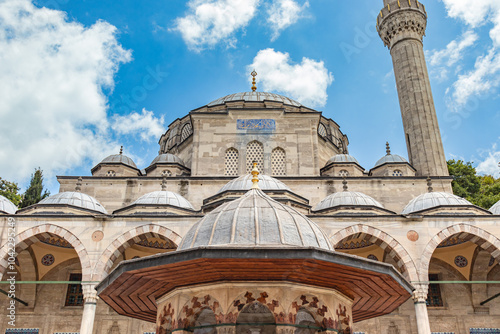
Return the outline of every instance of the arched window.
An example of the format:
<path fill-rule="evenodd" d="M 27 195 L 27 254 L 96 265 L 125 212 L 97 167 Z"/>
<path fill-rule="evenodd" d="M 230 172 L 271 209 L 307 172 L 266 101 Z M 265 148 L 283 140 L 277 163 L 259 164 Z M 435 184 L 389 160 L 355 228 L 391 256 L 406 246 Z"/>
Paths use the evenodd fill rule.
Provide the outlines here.
<path fill-rule="evenodd" d="M 257 161 L 257 167 L 262 174 L 263 170 L 263 144 L 257 141 L 253 141 L 249 143 L 248 142 L 246 153 L 246 159 L 247 173 L 250 173 L 253 167 L 252 163 Z"/>
<path fill-rule="evenodd" d="M 192 127 L 191 123 L 186 123 L 183 127 L 181 131 L 181 142 L 182 142 L 188 138 L 192 133 Z"/>
<path fill-rule="evenodd" d="M 167 177 L 171 177 L 172 175 L 171 171 L 167 170 L 163 170 L 161 173 L 161 176 Z"/>
<path fill-rule="evenodd" d="M 233 148 L 230 148 L 226 150 L 225 156 L 225 160 L 224 175 L 229 176 L 238 176 L 239 172 L 239 153 L 237 149 Z"/>
<path fill-rule="evenodd" d="M 271 157 L 271 159 L 272 175 L 277 176 L 285 176 L 286 174 L 286 155 L 285 151 L 281 148 L 277 148 L 273 149 Z"/>
<path fill-rule="evenodd" d="M 349 172 L 346 170 L 340 170 L 339 172 L 339 176 L 342 177 L 347 177 L 349 176 Z"/>
<path fill-rule="evenodd" d="M 116 172 L 112 170 L 108 170 L 110 171 L 107 171 L 106 176 L 109 177 L 114 177 L 116 176 Z"/>
<path fill-rule="evenodd" d="M 396 177 L 400 177 L 404 175 L 403 174 L 401 170 L 394 170 L 392 175 Z"/>
<path fill-rule="evenodd" d="M 320 123 L 318 127 L 318 134 L 322 137 L 327 137 L 327 131 L 325 125 L 322 123 Z"/>

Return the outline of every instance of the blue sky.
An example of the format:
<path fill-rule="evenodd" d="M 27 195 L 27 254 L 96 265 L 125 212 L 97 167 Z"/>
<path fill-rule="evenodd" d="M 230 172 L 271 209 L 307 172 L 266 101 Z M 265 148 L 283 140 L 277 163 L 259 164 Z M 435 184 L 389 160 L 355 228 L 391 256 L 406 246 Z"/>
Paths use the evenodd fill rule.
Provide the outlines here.
<path fill-rule="evenodd" d="M 250 89 L 250 71 L 254 66 L 258 73 L 258 89 L 280 93 L 321 111 L 339 124 L 350 140 L 349 150 L 367 170 L 385 153 L 385 142 L 389 140 L 393 152 L 407 157 L 391 58 L 375 30 L 375 18 L 382 6 L 382 0 L 341 1 L 337 0 L 142 0 L 35 0 L 2 0 L 0 4 L 0 97 L 4 102 L 0 107 L 0 176 L 25 186 L 33 169 L 39 166 L 45 171 L 50 189 L 57 193 L 58 186 L 55 175 L 90 175 L 91 167 L 124 144 L 124 152 L 134 159 L 139 168 L 145 168 L 157 154 L 159 137 L 173 120 L 222 96 Z M 447 158 L 457 158 L 474 162 L 480 172 L 500 176 L 497 164 L 500 160 L 500 108 L 498 87 L 500 83 L 500 5 L 497 0 L 427 0 L 425 4 L 430 17 L 424 43 L 436 107 Z"/>

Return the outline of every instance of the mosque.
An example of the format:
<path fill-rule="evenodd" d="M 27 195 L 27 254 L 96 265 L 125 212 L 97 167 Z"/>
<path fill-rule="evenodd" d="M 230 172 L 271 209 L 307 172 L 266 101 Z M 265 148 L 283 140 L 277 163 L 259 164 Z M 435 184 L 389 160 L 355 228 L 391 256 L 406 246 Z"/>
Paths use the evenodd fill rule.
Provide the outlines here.
<path fill-rule="evenodd" d="M 0 319 L 0 332 L 23 334 L 75 334 L 266 333 L 411 334 L 452 333 L 459 334 L 500 333 L 500 201 L 487 211 L 452 193 L 422 45 L 427 22 L 426 6 L 415 0 L 386 0 L 376 22 L 380 37 L 392 56 L 409 159 L 391 152 L 390 146 L 380 147 L 381 158 L 371 166 L 362 166 L 349 152 L 349 140 L 335 121 L 285 96 L 257 91 L 255 80 L 251 91 L 221 97 L 172 122 L 159 141 L 159 153 L 149 166 L 137 166 L 123 151 L 105 158 L 91 170 L 91 176 L 59 176 L 60 192 L 30 207 L 19 209 L 0 196 L 0 220 L 2 224 L 0 271 L 3 281 L 16 278 L 15 326 L 10 325 L 7 295 L 0 300 L 5 315 Z M 4 282 L 0 291 L 9 291 Z"/>

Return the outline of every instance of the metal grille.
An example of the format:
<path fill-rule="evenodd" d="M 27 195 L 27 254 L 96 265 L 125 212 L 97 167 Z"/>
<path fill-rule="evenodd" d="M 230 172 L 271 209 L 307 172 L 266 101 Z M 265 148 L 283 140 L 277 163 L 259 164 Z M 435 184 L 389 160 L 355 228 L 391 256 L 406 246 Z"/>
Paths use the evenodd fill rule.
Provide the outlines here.
<path fill-rule="evenodd" d="M 171 171 L 167 170 L 163 170 L 161 173 L 161 176 L 167 177 L 171 177 L 172 175 Z"/>
<path fill-rule="evenodd" d="M 470 328 L 470 334 L 500 334 L 500 328 Z"/>
<path fill-rule="evenodd" d="M 116 176 L 116 172 L 112 170 L 109 170 L 106 174 L 107 177 L 114 177 Z"/>
<path fill-rule="evenodd" d="M 225 160 L 224 175 L 229 176 L 238 176 L 239 152 L 234 148 L 229 148 L 227 151 L 226 149 Z"/>
<path fill-rule="evenodd" d="M 5 334 L 37 334 L 39 333 L 39 329 L 37 328 L 8 328 L 5 330 Z"/>
<path fill-rule="evenodd" d="M 339 172 L 339 176 L 342 177 L 347 177 L 349 176 L 349 172 L 346 170 L 340 170 Z"/>
<path fill-rule="evenodd" d="M 253 167 L 252 163 L 257 161 L 257 167 L 262 174 L 263 170 L 263 144 L 257 141 L 252 141 L 247 145 L 246 158 L 246 164 L 247 168 L 246 173 L 250 173 Z"/>
<path fill-rule="evenodd" d="M 181 134 L 181 141 L 183 141 L 189 137 L 192 133 L 192 127 L 190 123 L 186 123 L 182 129 Z"/>
<path fill-rule="evenodd" d="M 285 176 L 286 174 L 286 154 L 284 150 L 280 148 L 275 148 L 272 152 L 271 162 L 272 168 L 272 175 L 279 176 Z"/>
<path fill-rule="evenodd" d="M 327 136 L 327 131 L 325 125 L 322 123 L 320 123 L 318 127 L 318 133 L 320 136 L 325 137 Z"/>

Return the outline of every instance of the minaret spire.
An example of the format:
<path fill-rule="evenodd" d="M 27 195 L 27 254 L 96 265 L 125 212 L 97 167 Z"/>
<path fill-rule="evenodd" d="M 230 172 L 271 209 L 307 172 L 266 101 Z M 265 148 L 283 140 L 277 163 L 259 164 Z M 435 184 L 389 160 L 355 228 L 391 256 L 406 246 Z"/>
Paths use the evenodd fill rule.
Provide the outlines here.
<path fill-rule="evenodd" d="M 410 163 L 416 170 L 417 176 L 448 176 L 448 171 L 434 103 L 430 83 L 422 42 L 427 24 L 427 13 L 423 4 L 416 0 L 383 0 L 384 6 L 377 17 L 377 29 L 381 38 L 390 51 L 392 57 L 405 135 Z"/>

